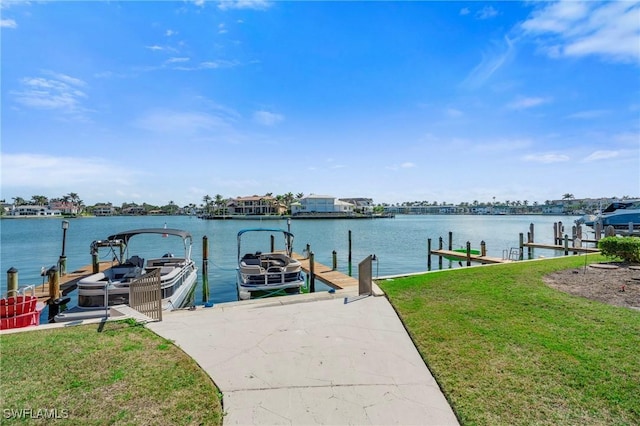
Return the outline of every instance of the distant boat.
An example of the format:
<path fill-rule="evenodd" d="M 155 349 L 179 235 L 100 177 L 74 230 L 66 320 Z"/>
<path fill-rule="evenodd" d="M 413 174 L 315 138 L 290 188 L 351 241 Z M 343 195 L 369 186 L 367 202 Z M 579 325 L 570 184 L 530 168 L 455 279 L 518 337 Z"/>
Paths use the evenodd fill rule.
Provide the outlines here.
<path fill-rule="evenodd" d="M 129 286 L 147 273 L 157 269 L 160 269 L 162 308 L 167 311 L 184 307 L 197 281 L 197 267 L 191 256 L 192 235 L 186 231 L 164 227 L 132 230 L 109 236 L 106 240 L 92 242 L 91 252 L 97 254 L 99 248 L 107 248 L 116 259 L 113 266 L 103 271 L 81 279 L 78 283 L 78 305 L 55 316 L 55 322 L 64 322 L 104 317 L 107 306 L 129 304 Z M 182 238 L 184 247 L 184 255 L 178 258 L 171 253 L 166 253 L 160 257 L 154 257 L 146 260 L 136 255 L 129 256 L 122 250 L 119 258 L 114 248 L 124 249 L 128 247 L 130 239 L 141 234 L 152 234 L 160 236 L 160 240 L 170 236 Z"/>
<path fill-rule="evenodd" d="M 267 296 L 286 293 L 298 293 L 305 282 L 301 263 L 292 257 L 292 247 L 294 236 L 290 232 L 280 229 L 258 228 L 243 229 L 237 234 L 238 254 L 237 286 L 238 300 L 244 300 L 261 296 Z M 257 234 L 261 233 L 273 235 L 275 233 L 283 235 L 285 248 L 283 251 L 277 251 L 273 247 L 267 252 L 258 251 L 252 252 L 246 252 L 246 248 L 243 248 L 243 238 L 248 233 Z"/>
<path fill-rule="evenodd" d="M 583 223 L 587 226 L 594 227 L 597 222 L 601 223 L 603 227 L 612 226 L 617 229 L 625 229 L 629 227 L 629 223 L 633 223 L 634 229 L 640 229 L 640 200 L 628 200 L 610 203 L 600 214 L 586 215 L 576 221 L 576 223 Z"/>

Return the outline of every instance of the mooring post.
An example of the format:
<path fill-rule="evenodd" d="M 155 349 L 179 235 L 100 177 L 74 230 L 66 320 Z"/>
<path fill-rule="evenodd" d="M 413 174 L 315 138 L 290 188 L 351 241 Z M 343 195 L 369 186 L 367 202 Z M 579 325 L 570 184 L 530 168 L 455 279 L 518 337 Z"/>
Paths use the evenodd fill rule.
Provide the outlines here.
<path fill-rule="evenodd" d="M 467 259 L 466 264 L 467 266 L 471 266 L 471 245 L 470 241 L 467 241 L 466 244 L 466 255 Z"/>
<path fill-rule="evenodd" d="M 481 252 L 481 256 L 485 257 L 486 255 L 486 244 L 484 240 L 480 242 Z"/>
<path fill-rule="evenodd" d="M 568 241 L 569 239 L 568 234 L 565 234 L 564 237 L 564 252 L 566 257 L 569 253 L 569 248 Z"/>
<path fill-rule="evenodd" d="M 428 238 L 427 241 L 427 266 L 429 272 L 431 269 L 431 238 Z"/>
<path fill-rule="evenodd" d="M 315 278 L 314 257 L 314 253 L 310 251 L 309 256 L 309 273 L 310 293 L 314 293 L 315 291 Z"/>
<path fill-rule="evenodd" d="M 521 233 L 519 233 L 519 252 L 520 252 L 519 256 L 519 260 L 521 261 L 523 260 L 524 246 L 524 235 L 521 231 Z"/>
<path fill-rule="evenodd" d="M 528 258 L 528 259 L 532 259 L 533 253 L 533 249 L 531 246 L 527 246 Z M 531 238 L 531 234 L 529 231 L 527 234 L 527 240 L 529 244 L 533 244 L 533 242 Z"/>
<path fill-rule="evenodd" d="M 553 235 L 554 245 L 558 245 L 558 226 L 557 222 L 554 222 L 553 227 Z"/>
<path fill-rule="evenodd" d="M 206 304 L 209 300 L 209 296 L 208 273 L 208 237 L 205 235 L 202 240 L 202 245 L 203 243 L 202 249 L 203 253 L 202 268 L 202 302 Z"/>
<path fill-rule="evenodd" d="M 563 238 L 564 228 L 562 221 L 559 221 L 558 224 L 558 228 L 557 245 L 561 245 L 562 243 Z"/>
<path fill-rule="evenodd" d="M 348 275 L 352 277 L 352 232 L 350 229 L 348 232 Z"/>
<path fill-rule="evenodd" d="M 92 243 L 91 251 L 92 263 L 92 270 L 93 274 L 95 274 L 99 272 L 99 264 L 98 251 L 97 247 L 94 247 Z"/>
<path fill-rule="evenodd" d="M 534 230 L 534 224 L 532 223 L 530 223 L 530 233 L 531 243 L 534 243 L 535 239 Z"/>
<path fill-rule="evenodd" d="M 333 250 L 332 253 L 332 270 L 334 270 L 334 272 L 337 268 L 337 254 L 336 250 Z"/>
<path fill-rule="evenodd" d="M 443 259 L 442 255 L 439 254 L 438 257 L 438 262 L 439 268 L 441 271 L 443 264 Z M 440 235 L 439 240 L 439 250 L 442 250 L 443 248 L 443 239 Z"/>
<path fill-rule="evenodd" d="M 598 221 L 600 220 L 596 221 L 594 226 L 595 236 L 596 243 L 600 240 L 602 232 L 602 225 L 600 221 Z"/>
<path fill-rule="evenodd" d="M 66 241 L 66 234 L 67 230 L 69 227 L 69 221 L 63 219 L 62 224 L 63 235 L 62 242 L 62 251 L 59 260 L 60 275 L 64 276 L 65 274 L 66 276 L 66 257 L 65 253 Z"/>
<path fill-rule="evenodd" d="M 18 270 L 12 266 L 11 268 L 7 270 L 7 296 L 9 297 L 13 296 L 17 296 L 18 292 Z"/>
<path fill-rule="evenodd" d="M 48 306 L 49 310 L 48 319 L 49 323 L 53 322 L 54 317 L 59 313 L 59 305 L 54 302 L 60 297 L 60 293 L 59 272 L 56 266 L 54 266 L 48 270 L 49 286 L 49 295 Z"/>
<path fill-rule="evenodd" d="M 452 235 L 452 231 L 449 231 L 448 234 L 448 250 L 451 251 L 453 250 L 453 244 L 452 239 L 453 241 Z"/>

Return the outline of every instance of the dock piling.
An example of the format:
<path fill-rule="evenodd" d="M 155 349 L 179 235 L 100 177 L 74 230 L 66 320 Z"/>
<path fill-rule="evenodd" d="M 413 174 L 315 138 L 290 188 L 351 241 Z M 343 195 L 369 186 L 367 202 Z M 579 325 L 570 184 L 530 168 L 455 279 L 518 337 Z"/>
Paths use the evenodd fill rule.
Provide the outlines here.
<path fill-rule="evenodd" d="M 432 253 L 431 246 L 431 238 L 428 238 L 427 241 L 427 270 L 430 271 L 431 271 L 431 251 Z"/>
<path fill-rule="evenodd" d="M 466 255 L 467 253 L 466 259 L 467 257 L 466 264 L 467 266 L 471 266 L 471 245 L 470 241 L 467 241 L 466 244 Z"/>
<path fill-rule="evenodd" d="M 352 277 L 352 232 L 350 229 L 348 232 L 348 275 Z"/>
<path fill-rule="evenodd" d="M 7 296 L 9 297 L 13 296 L 17 296 L 18 292 L 18 270 L 12 266 L 11 268 L 7 270 Z"/>
<path fill-rule="evenodd" d="M 310 293 L 314 293 L 315 291 L 315 277 L 314 258 L 314 254 L 313 252 L 309 252 L 309 277 Z"/>
<path fill-rule="evenodd" d="M 337 254 L 336 250 L 333 250 L 332 253 L 332 270 L 337 270 Z"/>
<path fill-rule="evenodd" d="M 209 300 L 208 270 L 208 238 L 205 234 L 203 237 L 203 246 L 202 275 L 202 302 L 206 304 Z"/>
<path fill-rule="evenodd" d="M 52 266 L 48 271 L 49 285 L 49 295 L 48 304 L 49 310 L 48 319 L 49 323 L 53 322 L 54 318 L 59 312 L 59 305 L 55 303 L 57 299 L 61 296 L 60 289 L 60 282 L 59 284 L 60 277 L 59 272 L 56 266 Z"/>

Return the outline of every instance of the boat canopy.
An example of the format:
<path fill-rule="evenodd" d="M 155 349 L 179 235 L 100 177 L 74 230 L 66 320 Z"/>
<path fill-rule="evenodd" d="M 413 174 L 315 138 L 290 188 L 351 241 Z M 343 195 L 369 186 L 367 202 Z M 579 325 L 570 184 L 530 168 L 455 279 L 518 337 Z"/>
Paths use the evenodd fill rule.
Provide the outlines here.
<path fill-rule="evenodd" d="M 281 233 L 284 235 L 287 255 L 291 255 L 294 236 L 292 233 L 287 231 L 283 229 L 273 228 L 247 228 L 239 231 L 237 235 L 238 245 L 238 259 L 240 259 L 241 253 L 241 237 L 244 233 L 251 232 L 268 232 Z"/>
<path fill-rule="evenodd" d="M 192 237 L 190 233 L 186 231 L 172 228 L 144 228 L 141 229 L 126 231 L 115 234 L 108 237 L 108 240 L 123 240 L 127 245 L 129 239 L 135 235 L 144 234 L 152 234 L 169 235 L 181 237 L 184 240 L 192 240 Z"/>

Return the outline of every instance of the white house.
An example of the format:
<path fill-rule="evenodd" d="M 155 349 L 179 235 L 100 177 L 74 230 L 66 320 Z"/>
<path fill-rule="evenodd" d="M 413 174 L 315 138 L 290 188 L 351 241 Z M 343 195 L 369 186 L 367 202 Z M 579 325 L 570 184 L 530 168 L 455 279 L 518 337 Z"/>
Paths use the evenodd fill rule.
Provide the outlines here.
<path fill-rule="evenodd" d="M 45 206 L 33 205 L 20 205 L 18 206 L 14 206 L 9 212 L 9 216 L 32 217 L 61 217 L 63 213 L 59 210 L 52 210 Z"/>
<path fill-rule="evenodd" d="M 332 214 L 334 213 L 349 214 L 353 213 L 355 206 L 354 204 L 339 200 L 332 196 L 311 194 L 302 198 L 297 202 L 291 204 L 291 209 L 292 215 L 301 214 L 321 213 L 325 214 L 329 213 Z"/>

